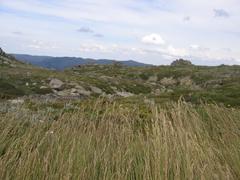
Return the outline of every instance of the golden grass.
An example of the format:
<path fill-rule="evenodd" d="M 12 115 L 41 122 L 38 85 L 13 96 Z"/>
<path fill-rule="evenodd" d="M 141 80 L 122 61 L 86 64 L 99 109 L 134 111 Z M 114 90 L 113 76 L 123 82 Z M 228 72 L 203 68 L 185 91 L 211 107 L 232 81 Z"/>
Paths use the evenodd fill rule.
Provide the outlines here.
<path fill-rule="evenodd" d="M 99 100 L 94 103 L 85 103 L 72 113 L 60 111 L 54 120 L 49 120 L 50 113 L 41 114 L 28 112 L 24 113 L 23 107 L 19 107 L 16 111 L 0 115 L 0 179 L 92 179 L 145 179 L 240 179 L 240 110 L 221 107 L 214 105 L 202 105 L 197 107 L 181 102 L 164 107 L 158 105 L 141 107 L 139 105 L 125 106 L 119 103 L 109 103 L 103 100 Z"/>

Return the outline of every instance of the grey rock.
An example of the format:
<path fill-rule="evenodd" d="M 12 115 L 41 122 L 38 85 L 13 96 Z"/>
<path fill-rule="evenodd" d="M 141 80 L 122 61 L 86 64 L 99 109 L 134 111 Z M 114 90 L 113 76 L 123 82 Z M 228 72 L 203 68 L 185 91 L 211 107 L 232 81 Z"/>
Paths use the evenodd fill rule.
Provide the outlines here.
<path fill-rule="evenodd" d="M 168 86 L 174 85 L 178 82 L 172 77 L 168 78 L 166 77 L 164 78 L 159 82 L 163 85 L 166 86 Z"/>
<path fill-rule="evenodd" d="M 52 78 L 49 84 L 50 88 L 57 90 L 62 90 L 64 85 L 64 84 L 61 80 L 54 78 L 53 80 Z"/>
<path fill-rule="evenodd" d="M 93 86 L 90 87 L 92 92 L 98 94 L 102 94 L 103 92 L 100 88 Z"/>
<path fill-rule="evenodd" d="M 45 86 L 41 86 L 40 89 L 47 89 L 49 88 Z"/>
<path fill-rule="evenodd" d="M 91 94 L 91 92 L 86 90 L 81 90 L 79 88 L 77 92 L 81 95 L 86 96 L 90 96 Z"/>
<path fill-rule="evenodd" d="M 144 103 L 152 106 L 156 104 L 155 103 L 154 99 L 149 99 L 145 98 L 144 101 Z"/>
<path fill-rule="evenodd" d="M 125 92 L 123 91 L 121 92 L 116 92 L 117 95 L 123 97 L 129 97 L 134 96 L 134 94 L 129 92 Z"/>
<path fill-rule="evenodd" d="M 185 77 L 184 77 L 179 80 L 181 86 L 187 86 L 188 87 L 193 86 L 194 82 L 192 80 L 189 76 Z"/>
<path fill-rule="evenodd" d="M 24 100 L 22 99 L 12 99 L 14 100 L 9 100 L 10 103 L 15 104 L 23 104 L 24 102 Z"/>
<path fill-rule="evenodd" d="M 56 94 L 59 96 L 69 96 L 70 95 L 70 91 L 69 90 L 66 90 L 62 91 L 58 91 Z"/>
<path fill-rule="evenodd" d="M 175 91 L 171 89 L 167 89 L 166 92 L 169 93 L 173 93 Z"/>
<path fill-rule="evenodd" d="M 154 76 L 150 76 L 148 80 L 150 82 L 154 82 L 158 81 L 158 78 L 155 74 Z"/>

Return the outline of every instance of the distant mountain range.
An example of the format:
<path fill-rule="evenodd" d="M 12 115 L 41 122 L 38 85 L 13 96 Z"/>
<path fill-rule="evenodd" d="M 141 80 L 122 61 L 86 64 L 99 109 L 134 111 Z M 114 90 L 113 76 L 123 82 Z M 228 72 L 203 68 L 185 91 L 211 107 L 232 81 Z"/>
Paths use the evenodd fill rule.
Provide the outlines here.
<path fill-rule="evenodd" d="M 23 62 L 30 63 L 30 64 L 46 68 L 50 69 L 63 70 L 67 68 L 71 68 L 78 65 L 94 64 L 105 65 L 110 64 L 119 63 L 126 66 L 135 67 L 141 67 L 150 66 L 152 65 L 141 63 L 136 61 L 130 60 L 124 61 L 120 61 L 105 59 L 98 59 L 100 60 L 86 58 L 74 57 L 60 57 L 42 56 L 38 56 L 22 54 L 12 54 L 15 58 Z"/>

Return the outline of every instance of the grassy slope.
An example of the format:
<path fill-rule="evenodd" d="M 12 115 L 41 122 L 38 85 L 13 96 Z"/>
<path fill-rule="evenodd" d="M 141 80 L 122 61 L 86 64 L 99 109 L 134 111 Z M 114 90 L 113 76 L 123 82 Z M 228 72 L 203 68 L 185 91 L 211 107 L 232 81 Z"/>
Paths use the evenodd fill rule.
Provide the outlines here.
<path fill-rule="evenodd" d="M 48 93 L 39 91 L 40 86 L 47 85 L 49 78 L 55 77 L 65 82 L 76 82 L 86 87 L 93 85 L 98 87 L 109 93 L 113 93 L 112 85 L 118 89 L 138 94 L 136 97 L 113 99 L 108 100 L 91 98 L 83 101 L 36 99 L 25 100 L 24 104 L 19 106 L 8 102 L 0 102 L 0 179 L 175 179 L 240 179 L 240 112 L 239 108 L 227 108 L 223 106 L 198 104 L 201 98 L 233 106 L 240 106 L 240 68 L 236 66 L 228 67 L 224 66 L 216 67 L 172 67 L 166 66 L 143 68 L 129 68 L 117 66 L 88 66 L 59 72 L 41 69 L 14 61 L 14 66 L 0 64 L 0 93 L 3 98 L 13 98 L 24 95 Z M 191 77 L 195 84 L 204 88 L 197 90 L 182 86 L 169 86 L 173 91 L 155 95 L 150 92 L 161 87 L 160 82 L 163 77 L 172 77 L 177 79 L 184 77 Z M 197 104 L 193 105 L 181 102 L 177 103 L 170 103 L 170 99 L 176 101 L 182 96 Z M 153 83 L 147 80 L 152 76 L 157 76 L 157 80 Z M 155 103 L 144 100 L 154 99 Z M 214 83 L 221 80 L 221 85 Z M 162 101 L 167 103 L 159 105 Z M 205 85 L 208 80 L 210 84 Z"/>
<path fill-rule="evenodd" d="M 162 103 L 171 100 L 177 101 L 182 96 L 188 101 L 194 103 L 199 103 L 202 99 L 211 102 L 224 103 L 225 105 L 236 106 L 240 106 L 240 66 L 234 66 L 204 67 L 197 66 L 177 67 L 168 66 L 150 67 L 125 67 L 117 65 L 84 66 L 80 68 L 76 68 L 60 72 L 43 69 L 38 68 L 12 60 L 17 67 L 8 66 L 0 63 L 0 98 L 14 98 L 18 96 L 33 94 L 45 94 L 52 91 L 49 89 L 40 90 L 40 86 L 48 86 L 49 78 L 55 77 L 65 82 L 76 82 L 83 86 L 87 89 L 91 86 L 96 86 L 100 88 L 107 94 L 113 94 L 114 90 L 110 87 L 114 87 L 121 91 L 125 91 L 133 93 L 140 96 L 139 98 L 146 96 L 153 99 L 157 102 Z M 176 85 L 170 85 L 165 87 L 174 91 L 165 92 L 158 95 L 151 93 L 158 89 L 162 88 L 160 81 L 167 77 L 172 77 L 177 81 L 178 81 Z M 200 89 L 196 89 L 178 84 L 179 80 L 185 77 L 190 77 L 195 85 L 201 88 Z M 157 81 L 153 82 L 148 81 L 151 76 L 157 76 Z M 25 86 L 27 82 L 30 86 Z M 219 80 L 222 83 L 219 85 Z M 3 58 L 1 55 L 0 60 Z M 35 83 L 38 85 L 33 85 Z"/>
<path fill-rule="evenodd" d="M 176 101 L 182 96 L 187 100 L 193 103 L 199 103 L 202 99 L 211 102 L 224 103 L 225 105 L 238 106 L 240 105 L 240 66 L 227 66 L 211 67 L 197 66 L 177 67 L 165 66 L 141 68 L 130 68 L 118 66 L 87 66 L 67 71 L 66 72 L 72 73 L 81 81 L 90 82 L 110 93 L 113 91 L 108 87 L 113 86 L 135 94 L 142 94 L 154 99 L 158 102 L 173 100 Z M 152 91 L 161 88 L 160 80 L 166 77 L 172 77 L 176 80 L 186 77 L 190 77 L 196 86 L 200 87 L 200 89 L 193 89 L 179 84 L 179 82 L 173 86 L 170 85 L 166 88 L 174 90 L 171 92 L 167 92 L 157 95 L 151 94 Z M 156 76 L 158 80 L 153 83 L 148 81 L 151 76 Z M 101 78 L 102 77 L 107 77 L 107 79 Z M 222 84 L 219 85 L 219 80 Z"/>
<path fill-rule="evenodd" d="M 0 179 L 240 179 L 240 109 L 230 109 L 213 105 L 201 105 L 194 107 L 192 105 L 181 102 L 168 105 L 164 107 L 156 105 L 152 106 L 137 103 L 127 104 L 120 102 L 110 102 L 101 98 L 97 101 L 69 102 L 65 104 L 57 103 L 51 105 L 38 102 L 29 102 L 21 106 L 15 107 L 13 111 L 2 112 L 0 119 Z M 52 109 L 59 109 L 57 112 Z"/>

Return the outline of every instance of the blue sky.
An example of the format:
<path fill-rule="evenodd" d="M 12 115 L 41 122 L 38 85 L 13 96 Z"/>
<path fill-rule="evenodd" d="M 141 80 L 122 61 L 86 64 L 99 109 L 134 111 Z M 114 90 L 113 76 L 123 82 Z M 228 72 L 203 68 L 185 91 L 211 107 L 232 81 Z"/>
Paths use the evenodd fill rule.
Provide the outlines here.
<path fill-rule="evenodd" d="M 178 58 L 185 58 L 190 60 L 196 64 L 205 64 L 210 65 L 223 64 L 240 64 L 240 0 L 130 0 L 126 0 L 122 1 L 118 0 L 64 0 L 0 0 L 0 21 L 1 25 L 0 42 L 0 46 L 8 52 L 15 53 L 24 53 L 38 55 L 67 56 L 75 56 L 95 58 L 105 58 L 121 60 L 126 60 L 131 59 L 147 63 L 157 64 L 168 64 L 172 61 Z"/>

